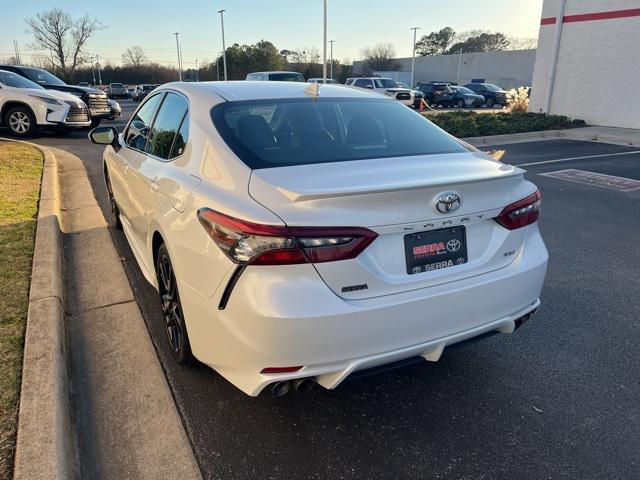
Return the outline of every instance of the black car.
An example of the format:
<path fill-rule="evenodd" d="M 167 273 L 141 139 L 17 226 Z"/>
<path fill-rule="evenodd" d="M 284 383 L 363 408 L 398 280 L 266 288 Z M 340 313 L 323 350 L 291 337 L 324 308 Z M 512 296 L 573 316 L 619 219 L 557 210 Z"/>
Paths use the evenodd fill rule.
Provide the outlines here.
<path fill-rule="evenodd" d="M 39 84 L 46 89 L 68 92 L 77 96 L 88 106 L 91 118 L 91 127 L 98 126 L 101 120 L 108 119 L 111 115 L 111 110 L 107 101 L 107 95 L 100 90 L 89 87 L 67 85 L 64 81 L 47 71 L 39 68 L 7 65 L 0 65 L 0 69 L 13 72 L 34 82 Z"/>
<path fill-rule="evenodd" d="M 509 93 L 500 87 L 493 84 L 485 83 L 470 83 L 465 85 L 465 87 L 471 90 L 475 93 L 481 95 L 485 98 L 485 103 L 487 107 L 492 107 L 495 105 L 507 106 L 510 102 L 511 98 Z"/>
<path fill-rule="evenodd" d="M 454 91 L 450 87 L 450 83 L 440 82 L 433 82 L 425 83 L 419 82 L 415 88 L 423 93 L 425 102 L 430 106 L 443 106 L 443 107 L 452 105 Z"/>
<path fill-rule="evenodd" d="M 451 85 L 450 87 L 454 92 L 452 100 L 452 105 L 457 107 L 462 108 L 468 107 L 475 108 L 482 106 L 485 102 L 485 98 L 481 95 L 475 93 L 471 90 L 465 87 L 460 86 L 456 85 Z"/>

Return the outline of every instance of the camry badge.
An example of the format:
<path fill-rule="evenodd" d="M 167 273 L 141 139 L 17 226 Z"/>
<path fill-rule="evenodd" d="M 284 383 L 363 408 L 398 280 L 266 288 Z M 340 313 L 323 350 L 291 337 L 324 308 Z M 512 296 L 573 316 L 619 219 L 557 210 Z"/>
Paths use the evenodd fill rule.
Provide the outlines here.
<path fill-rule="evenodd" d="M 446 192 L 439 196 L 436 202 L 436 207 L 439 212 L 444 213 L 450 213 L 456 210 L 460 205 L 460 198 L 457 194 L 450 192 Z"/>

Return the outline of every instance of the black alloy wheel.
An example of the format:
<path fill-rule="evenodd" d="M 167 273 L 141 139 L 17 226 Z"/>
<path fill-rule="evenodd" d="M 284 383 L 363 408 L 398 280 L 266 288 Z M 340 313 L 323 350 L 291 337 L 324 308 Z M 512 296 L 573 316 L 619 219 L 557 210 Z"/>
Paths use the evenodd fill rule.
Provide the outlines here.
<path fill-rule="evenodd" d="M 162 309 L 164 314 L 165 330 L 169 347 L 174 358 L 179 364 L 186 364 L 191 363 L 193 359 L 185 323 L 174 271 L 166 246 L 162 244 L 158 251 L 156 265 L 156 272 Z"/>

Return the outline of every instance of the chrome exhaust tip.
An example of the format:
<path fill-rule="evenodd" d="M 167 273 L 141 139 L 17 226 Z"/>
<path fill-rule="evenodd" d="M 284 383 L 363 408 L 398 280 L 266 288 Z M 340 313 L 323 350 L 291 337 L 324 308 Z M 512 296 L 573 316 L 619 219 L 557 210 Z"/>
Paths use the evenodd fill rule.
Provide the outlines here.
<path fill-rule="evenodd" d="M 309 391 L 313 388 L 315 383 L 313 379 L 309 378 L 304 378 L 300 379 L 297 379 L 293 381 L 293 385 L 296 391 L 300 393 L 305 393 Z"/>
<path fill-rule="evenodd" d="M 276 397 L 280 397 L 288 393 L 291 387 L 291 381 L 278 381 L 270 385 L 270 391 L 272 396 Z"/>

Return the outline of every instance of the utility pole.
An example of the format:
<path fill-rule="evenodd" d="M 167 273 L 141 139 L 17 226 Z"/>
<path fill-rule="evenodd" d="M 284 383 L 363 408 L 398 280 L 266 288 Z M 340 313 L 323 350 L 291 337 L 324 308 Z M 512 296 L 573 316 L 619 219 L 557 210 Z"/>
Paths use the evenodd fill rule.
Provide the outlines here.
<path fill-rule="evenodd" d="M 461 71 L 462 63 L 462 50 L 463 52 L 462 46 L 459 50 L 458 57 L 458 58 L 457 79 L 455 83 L 460 84 Z"/>
<path fill-rule="evenodd" d="M 413 27 L 409 30 L 413 30 L 414 34 L 413 39 L 412 58 L 411 71 L 411 83 L 409 87 L 409 88 L 413 88 L 414 82 L 415 59 L 416 42 L 416 38 L 417 30 L 421 28 L 422 27 Z"/>
<path fill-rule="evenodd" d="M 95 86 L 96 82 L 94 64 L 94 58 L 92 55 L 90 58 L 92 70 L 92 86 Z"/>
<path fill-rule="evenodd" d="M 221 24 L 222 40 L 223 56 L 224 76 L 224 80 L 227 81 L 228 80 L 227 73 L 226 50 L 225 42 L 224 19 L 224 12 L 227 10 L 219 10 L 218 13 L 220 14 Z"/>
<path fill-rule="evenodd" d="M 100 66 L 99 59 L 99 55 L 96 55 L 96 64 L 98 75 L 100 89 L 102 89 L 102 84 Z"/>
<path fill-rule="evenodd" d="M 324 11 L 323 34 L 323 83 L 327 84 L 326 83 L 327 77 L 327 14 L 328 0 L 324 0 Z"/>
<path fill-rule="evenodd" d="M 15 60 L 18 66 L 22 65 L 21 64 L 21 63 L 18 44 L 16 40 L 14 40 L 14 50 Z"/>
<path fill-rule="evenodd" d="M 329 41 L 330 45 L 330 78 L 333 79 L 333 46 L 334 40 L 330 40 L 332 41 Z"/>
<path fill-rule="evenodd" d="M 182 75 L 181 60 L 179 42 L 179 32 L 175 32 L 174 34 L 176 38 L 176 47 L 177 51 L 178 63 L 179 81 L 182 81 Z"/>
<path fill-rule="evenodd" d="M 194 81 L 198 82 L 199 81 L 198 78 L 198 59 L 196 59 L 195 62 L 196 67 L 195 68 L 195 72 L 196 80 Z"/>

